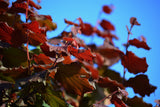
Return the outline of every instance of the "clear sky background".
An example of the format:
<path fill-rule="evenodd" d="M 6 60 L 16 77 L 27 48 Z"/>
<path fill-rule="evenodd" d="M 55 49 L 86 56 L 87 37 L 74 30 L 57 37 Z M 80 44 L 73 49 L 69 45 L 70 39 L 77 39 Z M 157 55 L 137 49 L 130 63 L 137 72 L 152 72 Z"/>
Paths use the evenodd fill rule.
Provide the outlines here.
<path fill-rule="evenodd" d="M 42 0 L 40 4 L 43 8 L 37 12 L 40 14 L 51 15 L 53 19 L 54 22 L 57 23 L 58 28 L 54 31 L 48 33 L 48 38 L 53 37 L 62 32 L 66 25 L 64 22 L 64 18 L 65 18 L 72 21 L 79 17 L 81 17 L 84 21 L 85 22 L 92 23 L 90 24 L 95 25 L 97 20 L 98 15 L 101 10 L 103 5 L 108 5 L 112 4 L 115 8 L 111 14 L 109 15 L 105 15 L 107 14 L 102 15 L 101 18 L 105 18 L 113 23 L 116 29 L 115 34 L 119 37 L 119 41 L 114 41 L 116 46 L 117 46 L 121 49 L 119 50 L 125 51 L 125 48 L 121 44 L 126 43 L 127 39 L 127 34 L 126 25 L 130 26 L 129 22 L 129 18 L 133 16 L 137 18 L 139 23 L 141 23 L 141 26 L 136 26 L 133 28 L 131 38 L 137 38 L 142 35 L 146 37 L 148 45 L 153 49 L 149 51 L 142 49 L 133 48 L 129 48 L 129 50 L 132 50 L 137 56 L 142 57 L 146 57 L 148 65 L 149 65 L 148 70 L 145 74 L 147 74 L 151 84 L 158 87 L 156 91 L 149 96 L 144 97 L 144 101 L 151 103 L 155 106 L 154 100 L 156 99 L 160 99 L 160 75 L 159 71 L 160 63 L 160 0 Z M 119 63 L 111 67 L 113 69 L 117 71 L 121 74 L 122 77 L 123 73 L 123 68 L 121 64 Z M 129 97 L 133 97 L 135 95 L 132 89 L 126 88 L 129 93 Z M 100 45 L 100 44 L 104 43 L 99 39 L 94 38 L 93 41 Z M 126 73 L 126 79 L 131 78 L 129 77 L 133 77 L 136 75 L 130 75 L 130 73 Z M 90 42 L 91 38 L 87 40 L 85 41 Z"/>

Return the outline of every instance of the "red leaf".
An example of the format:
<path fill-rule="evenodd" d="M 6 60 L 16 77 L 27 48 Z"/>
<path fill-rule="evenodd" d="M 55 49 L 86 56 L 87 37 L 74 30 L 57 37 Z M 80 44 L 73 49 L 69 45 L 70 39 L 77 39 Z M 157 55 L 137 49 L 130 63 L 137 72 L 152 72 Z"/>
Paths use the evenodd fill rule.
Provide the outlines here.
<path fill-rule="evenodd" d="M 134 40 L 129 40 L 130 45 L 136 46 L 138 48 L 143 48 L 147 50 L 148 50 L 152 49 L 146 44 L 147 43 L 143 41 L 139 41 L 138 39 L 132 39 Z"/>
<path fill-rule="evenodd" d="M 12 7 L 10 8 L 9 8 L 8 12 L 11 13 L 26 13 L 27 5 L 27 3 L 18 3 L 14 2 L 16 3 L 12 3 Z M 28 13 L 30 14 L 34 12 L 30 9 L 28 9 Z"/>
<path fill-rule="evenodd" d="M 99 67 L 102 67 L 103 65 L 104 60 L 103 56 L 98 53 L 95 53 L 96 57 L 95 59 L 97 64 L 98 64 Z"/>
<path fill-rule="evenodd" d="M 115 105 L 115 107 L 128 107 L 122 100 L 117 97 L 118 96 L 114 94 L 113 96 L 112 94 L 111 103 Z"/>
<path fill-rule="evenodd" d="M 109 14 L 113 11 L 112 10 L 109 6 L 105 5 L 103 7 L 103 11 L 108 14 Z"/>
<path fill-rule="evenodd" d="M 0 39 L 4 42 L 6 42 L 15 47 L 18 47 L 22 45 L 22 44 L 27 42 L 26 36 L 24 30 L 23 30 L 21 25 L 20 24 L 16 24 L 15 27 L 15 28 L 14 30 L 11 26 L 10 28 L 7 23 L 1 22 L 0 23 Z"/>
<path fill-rule="evenodd" d="M 80 50 L 76 49 L 71 46 L 68 46 L 68 52 L 69 52 L 74 56 L 78 58 L 79 60 L 83 61 L 83 60 L 90 63 L 92 62 L 94 57 L 89 49 L 87 50 Z"/>
<path fill-rule="evenodd" d="M 44 54 L 40 54 L 38 55 L 34 55 L 34 61 L 38 64 L 49 64 L 54 63 L 51 58 L 50 58 Z"/>
<path fill-rule="evenodd" d="M 31 0 L 29 0 L 29 4 L 31 7 L 35 7 L 37 9 L 41 9 L 41 6 L 35 3 Z M 26 1 L 27 1 L 28 0 L 26 0 Z"/>
<path fill-rule="evenodd" d="M 73 62 L 75 63 L 67 64 L 62 64 L 58 66 L 57 73 L 55 75 L 55 79 L 59 82 L 60 82 L 67 92 L 71 92 L 70 93 L 82 96 L 84 93 L 92 91 L 94 89 L 93 86 L 91 86 L 88 80 L 89 76 L 90 77 L 88 73 L 83 69 L 79 63 Z"/>
<path fill-rule="evenodd" d="M 122 65 L 126 68 L 127 68 L 130 73 L 132 73 L 136 74 L 141 72 L 144 73 L 147 71 L 148 65 L 146 62 L 146 58 L 140 58 L 135 55 L 135 54 L 130 51 L 127 51 L 126 55 L 124 56 L 123 57 L 121 61 Z"/>
<path fill-rule="evenodd" d="M 12 36 L 14 30 L 11 26 L 10 28 L 6 22 L 4 23 L 5 22 L 0 22 L 0 38 L 1 40 L 10 44 L 12 44 L 11 39 L 12 39 L 11 34 Z"/>
<path fill-rule="evenodd" d="M 93 34 L 93 28 L 90 24 L 86 23 L 84 23 L 79 26 L 81 26 L 81 30 L 82 34 L 87 35 L 88 35 L 88 36 Z"/>
<path fill-rule="evenodd" d="M 36 21 L 34 21 L 30 23 L 24 23 L 22 24 L 24 28 L 26 28 L 36 33 L 42 33 L 43 31 L 44 30 L 40 29 L 39 23 Z"/>
<path fill-rule="evenodd" d="M 65 23 L 70 24 L 68 25 L 80 26 L 78 24 L 71 21 L 69 21 L 66 19 L 64 19 Z"/>
<path fill-rule="evenodd" d="M 115 30 L 115 27 L 108 21 L 104 19 L 100 22 L 101 27 L 105 30 Z"/>
<path fill-rule="evenodd" d="M 96 69 L 92 66 L 88 65 L 84 65 L 86 69 L 90 72 L 91 72 L 91 75 L 92 79 L 98 79 L 99 77 L 99 73 L 97 69 Z"/>
<path fill-rule="evenodd" d="M 118 88 L 118 87 L 122 89 L 124 89 L 124 86 L 116 81 L 114 80 L 112 80 L 108 77 L 104 77 L 106 78 L 99 78 L 98 83 L 99 86 L 101 87 L 110 89 L 111 92 L 113 92 L 117 90 Z"/>

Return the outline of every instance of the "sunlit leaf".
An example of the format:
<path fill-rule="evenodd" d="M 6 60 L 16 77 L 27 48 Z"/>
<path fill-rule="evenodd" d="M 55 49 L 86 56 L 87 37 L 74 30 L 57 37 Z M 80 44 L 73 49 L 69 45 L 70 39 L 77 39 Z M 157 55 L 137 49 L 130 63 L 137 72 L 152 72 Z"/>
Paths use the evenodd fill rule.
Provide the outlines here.
<path fill-rule="evenodd" d="M 111 102 L 111 103 L 115 105 L 115 107 L 128 107 L 122 100 L 117 97 L 117 95 L 112 95 Z"/>
<path fill-rule="evenodd" d="M 150 94 L 156 90 L 158 88 L 154 86 L 149 83 L 149 79 L 148 79 L 147 75 L 144 75 L 142 74 L 140 75 L 135 76 L 137 77 L 131 78 L 126 82 L 126 86 L 131 87 L 133 88 L 134 92 L 140 94 L 143 98 L 145 95 L 150 96 Z"/>
<path fill-rule="evenodd" d="M 134 40 L 129 40 L 129 44 L 137 47 L 138 48 L 143 48 L 147 50 L 148 50 L 152 49 L 147 45 L 147 43 L 143 41 L 139 41 L 138 39 L 132 39 Z"/>
<path fill-rule="evenodd" d="M 135 55 L 135 54 L 130 51 L 127 51 L 126 55 L 122 58 L 121 62 L 124 67 L 127 68 L 130 73 L 135 73 L 133 74 L 142 73 L 140 72 L 145 73 L 147 71 L 148 65 L 146 62 L 146 58 L 140 58 Z"/>
<path fill-rule="evenodd" d="M 78 58 L 80 60 L 85 61 L 91 63 L 92 62 L 94 57 L 90 50 L 89 49 L 85 50 L 80 50 L 76 49 L 71 46 L 68 46 L 68 52 L 69 52 L 74 56 Z"/>
<path fill-rule="evenodd" d="M 55 79 L 59 81 L 67 92 L 71 92 L 70 93 L 82 96 L 84 93 L 92 91 L 94 89 L 92 85 L 91 86 L 88 80 L 89 76 L 89 74 L 84 70 L 86 69 L 83 69 L 79 63 L 72 63 L 70 64 L 66 64 L 64 65 L 62 64 L 58 66 L 57 72 L 55 76 Z"/>

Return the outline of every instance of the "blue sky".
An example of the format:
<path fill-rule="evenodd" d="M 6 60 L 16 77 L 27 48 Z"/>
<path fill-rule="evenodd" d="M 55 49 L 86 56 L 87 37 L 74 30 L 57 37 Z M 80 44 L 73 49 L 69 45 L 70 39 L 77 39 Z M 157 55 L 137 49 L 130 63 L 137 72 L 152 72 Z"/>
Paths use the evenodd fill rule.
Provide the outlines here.
<path fill-rule="evenodd" d="M 124 47 L 121 44 L 126 43 L 127 39 L 127 31 L 125 26 L 128 25 L 129 27 L 129 19 L 133 16 L 137 18 L 139 23 L 141 23 L 141 26 L 136 26 L 133 28 L 131 38 L 137 38 L 142 35 L 146 37 L 148 45 L 153 49 L 149 51 L 143 49 L 129 48 L 129 50 L 131 50 L 136 53 L 137 56 L 142 57 L 146 57 L 148 65 L 149 65 L 148 70 L 145 74 L 147 74 L 151 84 L 156 86 L 158 87 L 154 94 L 153 92 L 150 97 L 145 97 L 144 100 L 145 101 L 154 105 L 155 105 L 154 100 L 156 99 L 160 99 L 160 75 L 159 71 L 160 61 L 160 27 L 160 1 L 158 0 L 104 0 L 52 0 L 42 0 L 40 4 L 43 8 L 37 12 L 40 14 L 51 15 L 53 19 L 54 22 L 57 23 L 58 28 L 54 31 L 48 33 L 48 38 L 53 37 L 62 32 L 66 25 L 64 22 L 64 18 L 65 18 L 72 21 L 79 17 L 81 17 L 84 21 L 85 22 L 92 23 L 90 24 L 95 25 L 97 20 L 97 17 L 102 8 L 103 5 L 108 5 L 113 4 L 115 8 L 111 14 L 107 15 L 105 14 L 100 17 L 104 18 L 110 21 L 114 24 L 116 29 L 115 33 L 119 38 L 119 40 L 114 43 L 121 49 L 119 50 L 125 51 Z M 111 68 L 117 71 L 122 75 L 123 73 L 123 68 L 119 61 L 119 63 L 115 65 Z M 132 89 L 128 90 L 127 88 L 127 91 L 129 91 L 129 96 L 132 97 L 134 96 L 133 91 Z M 102 44 L 102 41 L 98 39 L 99 40 L 95 39 L 93 41 L 99 44 Z M 135 75 L 130 75 L 130 73 L 126 73 L 126 78 L 132 77 Z"/>

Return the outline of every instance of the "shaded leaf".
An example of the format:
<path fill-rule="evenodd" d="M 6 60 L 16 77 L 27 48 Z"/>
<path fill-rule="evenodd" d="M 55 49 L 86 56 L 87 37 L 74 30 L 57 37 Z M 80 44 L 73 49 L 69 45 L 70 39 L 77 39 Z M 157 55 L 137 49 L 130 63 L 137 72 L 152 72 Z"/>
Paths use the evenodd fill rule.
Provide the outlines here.
<path fill-rule="evenodd" d="M 93 107 L 109 107 L 103 104 L 93 104 Z"/>
<path fill-rule="evenodd" d="M 139 41 L 138 39 L 132 39 L 134 40 L 129 40 L 129 44 L 137 47 L 138 48 L 143 48 L 147 50 L 148 50 L 152 49 L 147 45 L 147 43 L 143 41 Z"/>
<path fill-rule="evenodd" d="M 55 79 L 59 81 L 65 89 L 66 91 L 71 93 L 74 94 L 82 96 L 84 93 L 89 92 L 95 89 L 93 88 L 92 84 L 91 86 L 88 80 L 89 76 L 89 74 L 84 70 L 86 69 L 82 68 L 80 64 L 75 62 L 75 63 L 68 64 L 62 65 L 64 64 L 60 64 L 58 67 L 57 72 L 55 76 Z"/>
<path fill-rule="evenodd" d="M 114 32 L 115 28 L 109 21 L 108 21 L 104 19 L 100 22 L 101 27 L 105 30 L 113 30 Z"/>
<path fill-rule="evenodd" d="M 28 76 L 27 71 L 28 73 L 28 68 L 26 68 L 19 66 L 21 67 L 12 68 L 8 68 L 2 69 L 1 67 L 0 72 L 1 73 L 5 76 L 13 78 L 15 80 L 17 80 Z"/>
<path fill-rule="evenodd" d="M 116 81 L 114 80 L 112 80 L 108 77 L 101 78 L 103 77 L 99 78 L 98 83 L 99 86 L 104 88 L 108 88 L 109 90 L 109 91 L 113 92 L 117 90 L 118 88 L 118 87 L 122 89 L 124 89 L 124 86 Z"/>
<path fill-rule="evenodd" d="M 43 43 L 40 47 L 41 47 L 42 52 L 46 55 L 53 58 L 57 58 L 58 55 L 58 57 L 63 56 L 67 56 L 68 55 L 67 48 L 66 46 L 53 46 L 47 43 Z"/>
<path fill-rule="evenodd" d="M 143 98 L 140 98 L 136 96 L 132 97 L 134 98 L 129 98 L 126 100 L 123 101 L 129 106 L 132 107 L 152 107 L 152 105 L 147 103 L 143 101 Z"/>
<path fill-rule="evenodd" d="M 10 82 L 6 81 L 0 80 L 0 96 L 2 91 L 2 90 L 10 88 L 12 88 L 12 87 L 14 84 Z"/>
<path fill-rule="evenodd" d="M 17 67 L 21 66 L 26 67 L 27 65 L 27 55 L 26 51 L 22 50 L 23 49 L 13 48 L 7 48 L 3 49 L 3 53 L 2 51 L 3 56 L 2 60 L 3 66 L 8 67 Z"/>
<path fill-rule="evenodd" d="M 94 57 L 90 50 L 89 49 L 85 50 L 80 50 L 76 49 L 71 46 L 68 46 L 68 52 L 69 52 L 74 56 L 80 60 L 83 61 L 83 60 L 90 63 L 92 62 Z"/>
<path fill-rule="evenodd" d="M 146 62 L 146 58 L 140 58 L 135 55 L 135 54 L 130 51 L 127 51 L 126 55 L 124 56 L 123 57 L 121 61 L 122 65 L 126 68 L 127 68 L 129 72 L 134 74 L 141 73 L 141 72 L 144 73 L 147 71 L 148 65 Z"/>
<path fill-rule="evenodd" d="M 107 6 L 109 5 L 105 5 L 102 7 L 103 11 L 104 12 L 108 14 L 110 14 L 112 11 L 111 7 Z"/>
<path fill-rule="evenodd" d="M 0 13 L 6 12 L 8 8 L 9 2 L 6 0 L 0 0 Z"/>
<path fill-rule="evenodd" d="M 118 96 L 114 94 L 113 96 L 112 94 L 111 103 L 115 105 L 115 107 L 128 107 L 122 100 L 117 97 Z"/>
<path fill-rule="evenodd" d="M 127 81 L 125 85 L 129 87 L 132 87 L 134 91 L 134 92 L 140 94 L 143 98 L 145 95 L 150 96 L 151 93 L 155 91 L 155 89 L 156 89 L 158 88 L 154 86 L 149 83 L 149 79 L 148 79 L 147 75 L 144 75 L 143 74 L 139 75 L 135 76 L 137 77 L 131 78 Z"/>

